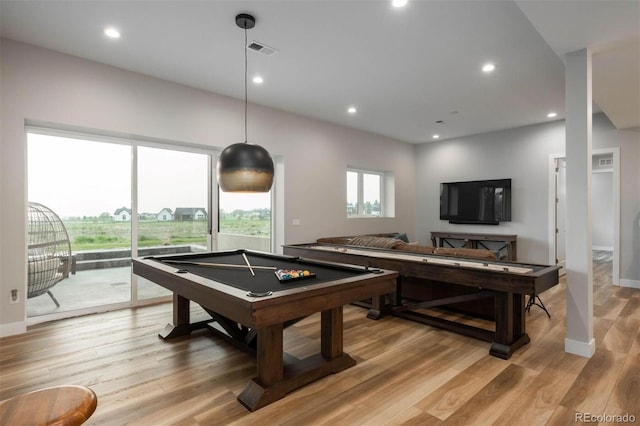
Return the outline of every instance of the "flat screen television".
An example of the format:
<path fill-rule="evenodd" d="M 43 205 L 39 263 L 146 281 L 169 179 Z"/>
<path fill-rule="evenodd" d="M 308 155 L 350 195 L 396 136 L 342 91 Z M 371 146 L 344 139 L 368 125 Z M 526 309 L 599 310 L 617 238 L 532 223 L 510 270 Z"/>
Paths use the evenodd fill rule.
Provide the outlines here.
<path fill-rule="evenodd" d="M 492 180 L 441 183 L 440 192 L 440 220 L 447 220 L 451 223 L 460 224 L 487 224 L 496 225 L 503 221 L 511 221 L 511 179 L 498 179 Z"/>

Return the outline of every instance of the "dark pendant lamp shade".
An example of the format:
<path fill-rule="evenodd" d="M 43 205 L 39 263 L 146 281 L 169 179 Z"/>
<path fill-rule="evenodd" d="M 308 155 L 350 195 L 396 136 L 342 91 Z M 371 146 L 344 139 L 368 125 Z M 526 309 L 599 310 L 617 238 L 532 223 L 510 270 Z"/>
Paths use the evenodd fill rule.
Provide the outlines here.
<path fill-rule="evenodd" d="M 268 151 L 259 145 L 246 143 L 235 143 L 225 148 L 219 156 L 217 164 L 217 173 L 218 183 L 222 191 L 227 192 L 268 192 L 271 188 L 273 182 L 274 172 L 274 166 L 273 161 Z"/>
<path fill-rule="evenodd" d="M 245 142 L 232 144 L 224 149 L 218 158 L 217 165 L 217 179 L 220 189 L 224 192 L 269 192 L 272 186 L 274 174 L 274 165 L 270 154 L 262 146 L 246 142 L 247 126 L 247 41 L 246 30 L 255 27 L 255 19 L 249 14 L 238 14 L 236 18 L 236 24 L 245 31 Z"/>

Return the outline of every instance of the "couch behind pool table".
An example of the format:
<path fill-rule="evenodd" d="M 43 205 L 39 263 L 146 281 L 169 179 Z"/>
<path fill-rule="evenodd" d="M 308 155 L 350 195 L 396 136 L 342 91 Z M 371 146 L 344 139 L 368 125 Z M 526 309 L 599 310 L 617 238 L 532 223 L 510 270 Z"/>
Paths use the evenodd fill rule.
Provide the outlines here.
<path fill-rule="evenodd" d="M 237 399 L 252 411 L 284 397 L 287 393 L 329 374 L 338 372 L 355 365 L 356 361 L 343 351 L 343 305 L 367 298 L 382 299 L 385 294 L 395 291 L 397 274 L 393 271 L 341 265 L 245 250 L 222 252 L 149 257 L 133 259 L 133 272 L 172 291 L 174 308 L 173 321 L 159 335 L 165 339 L 186 335 L 197 329 L 206 328 L 223 335 L 227 340 L 256 354 L 257 364 L 257 377 L 250 381 Z M 320 353 L 302 360 L 283 353 L 283 329 L 303 317 L 321 312 L 321 338 Z M 197 303 L 212 316 L 210 320 L 190 323 L 190 301 Z M 308 270 L 312 275 L 295 280 L 280 281 L 274 272 L 284 270 Z"/>

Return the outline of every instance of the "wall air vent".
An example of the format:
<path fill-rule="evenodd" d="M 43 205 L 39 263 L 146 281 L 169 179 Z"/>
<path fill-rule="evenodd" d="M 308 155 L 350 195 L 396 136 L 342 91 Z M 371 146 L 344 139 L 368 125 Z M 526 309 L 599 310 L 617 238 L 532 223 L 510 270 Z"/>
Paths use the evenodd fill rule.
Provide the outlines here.
<path fill-rule="evenodd" d="M 268 46 L 260 42 L 256 41 L 252 41 L 248 44 L 247 48 L 254 51 L 262 54 L 268 56 L 270 56 L 277 52 L 277 49 Z"/>
<path fill-rule="evenodd" d="M 599 160 L 599 166 L 602 167 L 611 167 L 613 164 L 613 158 L 602 158 L 600 159 Z"/>

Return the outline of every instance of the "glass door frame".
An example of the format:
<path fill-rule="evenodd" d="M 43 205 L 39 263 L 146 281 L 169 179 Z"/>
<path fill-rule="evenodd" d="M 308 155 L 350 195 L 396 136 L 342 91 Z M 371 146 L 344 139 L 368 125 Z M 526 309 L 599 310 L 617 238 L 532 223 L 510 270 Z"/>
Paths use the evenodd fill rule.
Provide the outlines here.
<path fill-rule="evenodd" d="M 139 211 L 138 207 L 139 195 L 138 179 L 139 175 L 138 170 L 138 148 L 142 147 L 206 155 L 208 156 L 207 167 L 207 203 L 206 207 L 209 213 L 207 216 L 207 250 L 215 250 L 213 222 L 212 218 L 214 210 L 217 213 L 217 197 L 212 196 L 214 185 L 213 181 L 215 162 L 220 151 L 211 148 L 166 142 L 157 142 L 131 139 L 132 153 L 132 161 L 131 165 L 132 169 L 132 208 L 132 244 L 131 248 L 132 256 L 138 256 L 138 239 Z M 132 273 L 131 276 L 131 307 L 143 306 L 165 301 L 172 299 L 170 295 L 150 298 L 138 299 L 138 277 Z"/>
<path fill-rule="evenodd" d="M 217 197 L 212 197 L 214 186 L 217 192 L 217 185 L 214 181 L 217 157 L 222 150 L 202 145 L 185 144 L 169 141 L 137 138 L 112 132 L 100 132 L 86 129 L 58 127 L 49 123 L 28 120 L 25 124 L 25 151 L 28 138 L 27 134 L 31 133 L 54 137 L 60 137 L 129 146 L 131 150 L 131 159 L 130 163 L 131 177 L 130 195 L 131 199 L 131 257 L 137 256 L 138 246 L 138 147 L 149 147 L 208 155 L 207 190 L 208 201 L 206 206 L 209 212 L 207 220 L 207 250 L 215 250 L 215 238 L 217 224 L 213 223 L 212 212 L 218 212 Z M 130 295 L 130 301 L 81 308 L 26 318 L 27 325 L 31 325 L 66 318 L 148 305 L 171 300 L 171 295 L 152 298 L 138 299 L 138 289 L 137 276 L 131 272 Z M 26 221 L 27 204 L 24 208 Z M 25 251 L 25 265 L 27 260 L 27 255 Z M 29 227 L 26 222 L 25 228 Z"/>
<path fill-rule="evenodd" d="M 25 148 L 26 150 L 27 132 L 56 137 L 63 137 L 128 146 L 131 148 L 131 207 L 132 211 L 131 232 L 131 256 L 137 256 L 138 248 L 138 147 L 148 147 L 204 154 L 209 156 L 208 167 L 208 202 L 207 245 L 209 250 L 217 250 L 218 216 L 219 212 L 218 197 L 212 194 L 217 194 L 218 188 L 216 181 L 216 161 L 222 149 L 214 147 L 150 138 L 135 137 L 116 132 L 102 131 L 72 126 L 67 126 L 34 120 L 25 120 Z M 285 199 L 284 176 L 285 171 L 284 156 L 273 156 L 275 173 L 271 197 L 271 252 L 282 253 L 282 246 L 285 242 L 285 224 L 284 211 Z M 26 318 L 28 325 L 83 315 L 98 313 L 153 304 L 170 300 L 171 296 L 166 296 L 154 298 L 138 299 L 138 285 L 136 276 L 131 274 L 130 301 L 82 308 Z M 27 204 L 24 208 L 26 221 Z M 28 256 L 25 252 L 25 263 Z"/>
<path fill-rule="evenodd" d="M 285 208 L 285 203 L 284 174 L 285 170 L 284 157 L 276 155 L 272 155 L 274 166 L 274 178 L 271 190 L 270 204 L 271 208 L 270 230 L 270 239 L 269 248 L 270 252 L 278 254 L 283 254 L 282 246 L 285 244 L 285 220 L 284 216 Z M 212 212 L 216 211 L 216 220 L 210 225 L 212 239 L 211 250 L 215 251 L 218 249 L 219 217 L 219 188 L 215 174 L 217 157 L 221 151 L 214 151 L 218 154 L 212 160 L 212 175 L 208 181 L 214 184 L 211 195 L 215 191 L 216 196 L 212 196 Z"/>

